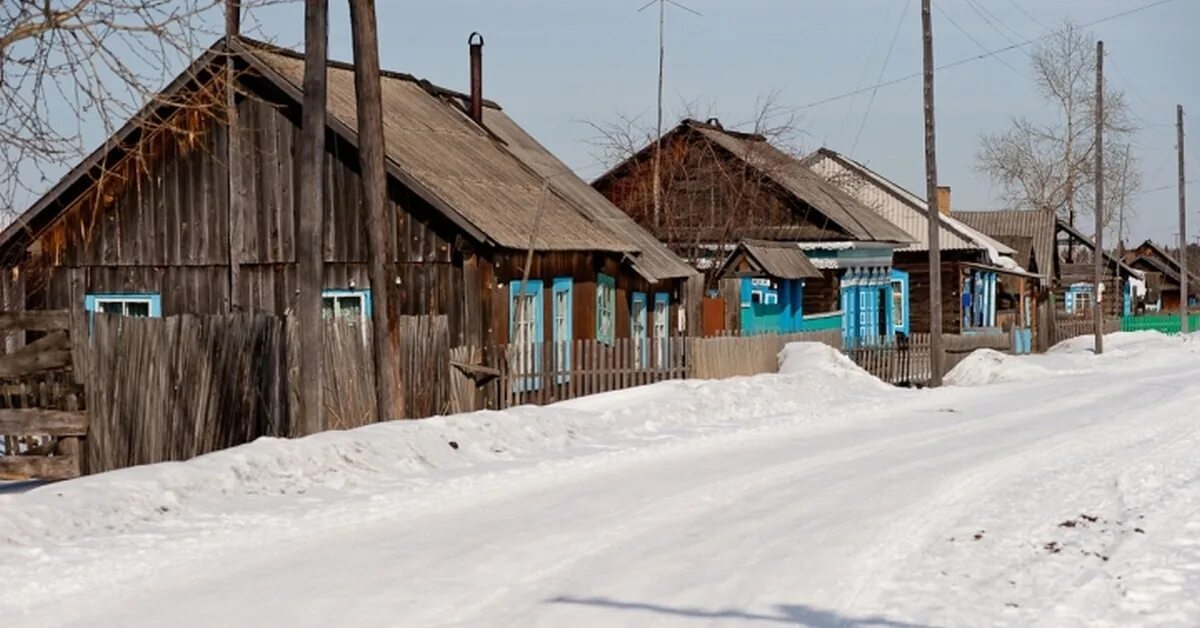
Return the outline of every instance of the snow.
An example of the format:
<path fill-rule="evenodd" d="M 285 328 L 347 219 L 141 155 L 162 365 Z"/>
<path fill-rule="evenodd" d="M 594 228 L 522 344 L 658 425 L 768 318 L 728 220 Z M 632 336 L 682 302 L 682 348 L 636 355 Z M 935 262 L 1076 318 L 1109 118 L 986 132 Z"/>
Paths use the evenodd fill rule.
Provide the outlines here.
<path fill-rule="evenodd" d="M 153 465 L 0 494 L 0 614 L 6 626 L 417 625 L 557 626 L 570 625 L 1200 625 L 1200 435 L 1193 411 L 1200 398 L 1200 340 L 1137 332 L 1108 336 L 1105 355 L 1093 355 L 1089 338 L 1069 341 L 1044 355 L 1016 357 L 980 352 L 959 364 L 943 389 L 916 391 L 884 386 L 827 346 L 796 342 L 779 353 L 781 374 L 716 381 L 669 382 L 557 404 L 394 423 L 288 441 L 267 439 L 183 463 Z"/>

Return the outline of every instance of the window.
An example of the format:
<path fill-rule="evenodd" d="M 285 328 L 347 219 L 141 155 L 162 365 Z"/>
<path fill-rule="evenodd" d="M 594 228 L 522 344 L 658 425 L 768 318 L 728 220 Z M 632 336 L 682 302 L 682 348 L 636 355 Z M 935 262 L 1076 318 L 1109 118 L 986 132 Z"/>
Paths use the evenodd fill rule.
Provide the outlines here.
<path fill-rule="evenodd" d="M 1072 305 L 1075 313 L 1082 316 L 1087 314 L 1092 309 L 1092 296 L 1090 292 L 1079 291 L 1072 293 Z"/>
<path fill-rule="evenodd" d="M 765 305 L 778 305 L 778 293 L 773 291 L 764 293 L 762 303 Z"/>
<path fill-rule="evenodd" d="M 543 314 L 542 285 L 541 281 L 511 281 L 510 286 L 510 314 L 509 321 L 510 347 L 509 361 L 514 377 L 511 383 L 513 390 L 520 392 L 535 390 L 540 387 L 541 357 L 541 344 L 544 340 L 542 318 Z"/>
<path fill-rule="evenodd" d="M 668 293 L 655 293 L 654 298 L 653 327 L 652 333 L 656 343 L 655 368 L 667 368 L 669 353 L 669 320 L 670 316 L 669 297 Z"/>
<path fill-rule="evenodd" d="M 631 323 L 631 334 L 636 366 L 638 368 L 648 368 L 647 309 L 646 293 L 634 292 L 632 296 Z"/>
<path fill-rule="evenodd" d="M 597 276 L 596 291 L 596 340 L 612 345 L 615 338 L 615 317 L 614 313 L 615 301 L 615 280 L 611 277 L 600 272 Z"/>
<path fill-rule="evenodd" d="M 371 312 L 370 290 L 323 290 L 322 295 L 322 319 L 333 319 L 359 323 L 365 322 L 370 316 Z"/>
<path fill-rule="evenodd" d="M 573 340 L 572 318 L 573 280 L 569 278 L 557 278 L 553 280 L 552 310 L 553 322 L 552 335 L 554 346 L 554 370 L 559 373 L 557 377 L 558 384 L 568 382 L 570 377 L 568 373 L 571 369 L 571 344 Z"/>
<path fill-rule="evenodd" d="M 161 302 L 159 294 L 145 293 L 128 294 L 102 294 L 86 295 L 85 300 L 85 311 L 92 313 L 100 313 L 134 317 L 161 317 Z"/>
<path fill-rule="evenodd" d="M 903 283 L 898 280 L 893 280 L 891 284 L 892 288 L 892 322 L 893 328 L 899 330 L 904 327 L 904 294 Z"/>

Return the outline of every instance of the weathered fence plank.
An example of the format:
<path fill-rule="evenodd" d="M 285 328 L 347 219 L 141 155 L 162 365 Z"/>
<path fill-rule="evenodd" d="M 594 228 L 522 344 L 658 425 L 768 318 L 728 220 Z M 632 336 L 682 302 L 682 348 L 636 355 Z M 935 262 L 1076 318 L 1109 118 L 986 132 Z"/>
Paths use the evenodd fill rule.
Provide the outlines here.
<path fill-rule="evenodd" d="M 33 408 L 5 408 L 0 410 L 0 434 L 11 435 L 86 436 L 88 427 L 88 417 L 84 412 Z"/>

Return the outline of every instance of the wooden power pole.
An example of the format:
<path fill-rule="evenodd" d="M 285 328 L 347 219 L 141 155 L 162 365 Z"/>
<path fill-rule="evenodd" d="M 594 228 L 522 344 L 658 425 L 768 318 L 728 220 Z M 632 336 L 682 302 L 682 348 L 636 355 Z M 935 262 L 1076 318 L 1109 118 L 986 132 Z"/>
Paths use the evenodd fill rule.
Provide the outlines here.
<path fill-rule="evenodd" d="M 227 179 L 228 273 L 228 293 L 226 312 L 232 312 L 239 309 L 238 289 L 239 285 L 239 258 L 242 242 L 240 226 L 243 218 L 242 203 L 244 188 L 241 164 L 242 151 L 240 129 L 236 107 L 236 94 L 235 41 L 240 34 L 241 11 L 240 0 L 226 0 L 225 11 L 226 24 L 225 37 L 226 70 L 225 74 L 226 90 L 227 151 L 226 156 Z"/>
<path fill-rule="evenodd" d="M 300 402 L 297 431 L 301 434 L 315 433 L 324 429 L 322 290 L 323 286 L 324 176 L 326 125 L 326 76 L 328 33 L 328 0 L 306 0 L 305 5 L 305 45 L 302 108 L 302 124 L 299 152 L 299 194 L 296 227 L 298 340 L 299 344 L 299 390 Z"/>
<path fill-rule="evenodd" d="M 361 177 L 367 220 L 366 225 L 371 296 L 377 420 L 399 419 L 404 416 L 403 400 L 396 377 L 399 345 L 398 310 L 390 305 L 394 272 L 388 270 L 395 236 L 386 212 L 387 194 L 381 84 L 377 23 L 374 0 L 350 0 L 350 4 Z"/>
<path fill-rule="evenodd" d="M 1104 265 L 1103 230 L 1104 192 L 1103 129 L 1104 125 L 1103 72 L 1104 49 L 1102 41 L 1098 41 L 1096 54 L 1095 155 L 1095 181 L 1094 185 L 1096 193 L 1094 246 L 1093 255 L 1094 276 L 1093 305 L 1095 354 L 1103 354 L 1104 315 L 1103 310 L 1103 271 Z M 1119 266 L 1115 271 L 1119 280 Z"/>
<path fill-rule="evenodd" d="M 930 342 L 931 386 L 938 386 L 942 384 L 944 358 L 942 332 L 943 327 L 942 312 L 941 260 L 939 239 L 940 227 L 940 209 L 938 203 L 938 189 L 934 113 L 934 75 L 931 0 L 922 0 L 924 75 L 925 160 L 926 166 L 930 293 Z"/>
<path fill-rule="evenodd" d="M 1189 333 L 1188 307 L 1189 289 L 1188 246 L 1186 220 L 1185 169 L 1183 111 L 1182 105 L 1177 105 L 1178 196 L 1178 204 L 1180 237 L 1179 241 L 1180 247 L 1179 259 L 1180 269 L 1180 289 L 1181 333 Z"/>

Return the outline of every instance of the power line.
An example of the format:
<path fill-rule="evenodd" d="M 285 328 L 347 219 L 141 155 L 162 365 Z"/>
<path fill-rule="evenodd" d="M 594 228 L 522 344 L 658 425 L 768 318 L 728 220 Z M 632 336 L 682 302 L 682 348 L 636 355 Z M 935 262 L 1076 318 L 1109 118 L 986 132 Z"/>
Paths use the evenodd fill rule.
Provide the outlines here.
<path fill-rule="evenodd" d="M 1153 188 L 1142 190 L 1137 193 L 1140 195 L 1177 188 L 1178 184 L 1176 183 L 1170 184 Z M 1185 181 L 1185 185 L 1189 186 L 1200 181 L 1200 179 L 1192 179 Z"/>
<path fill-rule="evenodd" d="M 923 72 L 916 72 L 870 86 L 854 90 L 791 108 L 792 112 L 805 110 L 861 94 L 872 90 L 905 82 L 923 76 Z M 937 71 L 949 69 L 984 59 L 1030 45 L 1063 33 L 1062 29 L 1045 33 L 1037 37 L 971 57 L 965 58 L 935 67 Z M 1125 17 L 1169 3 L 1176 0 L 1157 0 L 1147 4 L 1120 12 L 1079 25 L 1085 28 Z"/>
<path fill-rule="evenodd" d="M 946 11 L 938 4 L 933 5 L 939 12 L 944 17 L 958 30 L 982 50 L 986 52 L 990 49 L 979 40 L 972 35 L 963 27 Z M 996 60 L 1019 76 L 1026 77 L 1025 74 L 1006 61 L 996 56 Z"/>
<path fill-rule="evenodd" d="M 880 35 L 875 38 L 869 53 L 860 72 L 855 88 L 861 88 L 866 80 L 868 71 L 875 57 L 875 54 L 878 49 L 884 30 L 890 22 L 891 14 L 893 3 L 888 3 L 887 8 L 880 26 Z M 854 113 L 852 105 L 845 108 L 836 134 L 839 137 L 844 130 L 849 119 Z M 877 82 L 883 78 L 878 77 Z"/>
<path fill-rule="evenodd" d="M 1009 44 L 1016 44 L 1019 42 L 1013 39 L 998 26 L 1002 26 L 1010 32 L 1016 35 L 1020 39 L 1026 36 L 1006 24 L 997 16 L 980 3 L 975 0 L 967 0 L 968 6 L 978 15 L 983 19 L 985 23 L 1000 35 L 1002 39 L 1006 40 Z"/>
<path fill-rule="evenodd" d="M 1015 0 L 1009 0 L 1009 3 L 1013 6 L 1028 19 L 1038 26 L 1044 29 L 1049 29 L 1046 26 L 1031 14 Z"/>
<path fill-rule="evenodd" d="M 878 76 L 877 81 L 881 80 L 888 66 L 909 8 L 912 0 L 908 0 L 905 5 L 901 13 L 888 50 Z M 872 92 L 852 145 L 851 154 L 853 155 L 856 149 L 872 109 L 878 91 L 878 87 Z"/>

